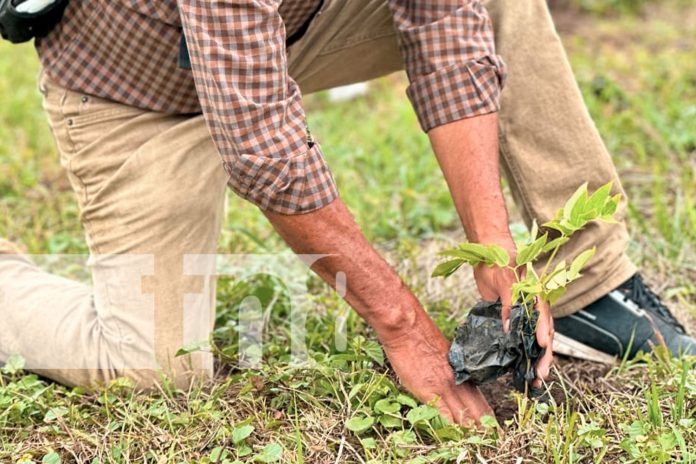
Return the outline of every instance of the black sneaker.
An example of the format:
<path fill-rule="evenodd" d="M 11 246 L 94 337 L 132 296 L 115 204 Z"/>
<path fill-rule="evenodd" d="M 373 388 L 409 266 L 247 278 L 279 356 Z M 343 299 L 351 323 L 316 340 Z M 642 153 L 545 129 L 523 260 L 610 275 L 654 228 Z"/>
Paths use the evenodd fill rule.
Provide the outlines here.
<path fill-rule="evenodd" d="M 696 355 L 696 339 L 687 335 L 685 330 L 659 298 L 643 281 L 638 273 L 613 291 L 578 312 L 566 317 L 555 319 L 556 332 L 590 348 L 618 357 L 623 358 L 628 350 L 628 359 L 632 358 L 639 352 L 651 352 L 653 346 L 665 344 L 673 356 L 686 355 Z"/>

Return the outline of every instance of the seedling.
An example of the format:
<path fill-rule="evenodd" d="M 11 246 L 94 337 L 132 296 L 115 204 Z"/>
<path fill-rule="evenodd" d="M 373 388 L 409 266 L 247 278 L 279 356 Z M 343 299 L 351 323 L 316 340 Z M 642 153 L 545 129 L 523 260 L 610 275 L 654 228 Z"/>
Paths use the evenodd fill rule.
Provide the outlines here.
<path fill-rule="evenodd" d="M 536 319 L 534 312 L 534 305 L 537 300 L 553 305 L 565 294 L 568 285 L 582 276 L 581 271 L 595 253 L 595 248 L 581 251 L 569 265 L 565 260 L 554 263 L 559 250 L 567 243 L 574 234 L 593 221 L 615 222 L 614 217 L 621 199 L 621 194 L 610 195 L 612 184 L 608 183 L 589 195 L 586 183 L 579 187 L 562 208 L 558 210 L 554 218 L 539 228 L 535 220 L 530 235 L 526 242 L 516 245 L 516 255 L 513 261 L 507 251 L 500 246 L 471 243 L 463 243 L 455 248 L 442 251 L 441 255 L 451 258 L 437 265 L 432 275 L 436 277 L 448 277 L 466 264 L 474 266 L 481 265 L 494 266 L 511 270 L 515 277 L 515 282 L 512 286 L 512 301 L 521 307 L 524 312 L 523 322 L 518 325 L 520 331 L 529 332 L 524 330 L 524 326 L 536 328 Z M 531 345 L 524 337 L 529 336 L 534 337 L 534 329 L 529 335 L 520 334 L 525 349 L 521 351 L 528 352 Z M 527 374 L 532 371 L 531 359 L 527 359 Z M 464 381 L 462 377 L 458 377 L 458 382 Z"/>

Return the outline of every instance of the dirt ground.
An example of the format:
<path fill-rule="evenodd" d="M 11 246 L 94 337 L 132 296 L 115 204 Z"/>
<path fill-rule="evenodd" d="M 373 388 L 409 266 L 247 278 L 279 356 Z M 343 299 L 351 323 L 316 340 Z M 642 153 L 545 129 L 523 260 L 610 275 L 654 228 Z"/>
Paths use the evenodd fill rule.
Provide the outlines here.
<path fill-rule="evenodd" d="M 611 367 L 604 364 L 589 362 L 556 355 L 555 364 L 557 371 L 553 373 L 548 385 L 550 396 L 544 397 L 543 402 L 552 402 L 557 405 L 563 405 L 566 401 L 566 394 L 558 378 L 558 371 L 562 373 L 565 382 L 573 383 L 583 389 L 590 388 L 608 373 Z M 494 382 L 480 387 L 492 407 L 498 420 L 502 424 L 507 420 L 511 419 L 517 414 L 518 410 L 516 399 L 511 393 L 513 389 L 511 381 L 511 374 L 507 374 Z"/>

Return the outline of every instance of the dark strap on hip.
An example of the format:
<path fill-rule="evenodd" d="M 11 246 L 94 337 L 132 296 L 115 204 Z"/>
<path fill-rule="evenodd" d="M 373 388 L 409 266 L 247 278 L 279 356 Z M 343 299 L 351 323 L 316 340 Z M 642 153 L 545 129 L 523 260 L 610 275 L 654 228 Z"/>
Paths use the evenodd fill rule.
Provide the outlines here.
<path fill-rule="evenodd" d="M 311 23 L 322 8 L 324 4 L 325 0 L 322 0 L 317 7 L 301 27 L 289 37 L 286 40 L 286 47 L 289 47 L 295 43 L 302 38 L 308 29 Z"/>

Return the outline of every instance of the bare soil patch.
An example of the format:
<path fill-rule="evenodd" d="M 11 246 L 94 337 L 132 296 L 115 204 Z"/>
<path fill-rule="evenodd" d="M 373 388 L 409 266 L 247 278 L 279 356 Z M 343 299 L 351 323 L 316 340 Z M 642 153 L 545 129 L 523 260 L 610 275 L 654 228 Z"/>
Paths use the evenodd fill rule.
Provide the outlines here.
<path fill-rule="evenodd" d="M 607 375 L 611 367 L 603 364 L 584 361 L 557 355 L 555 361 L 557 372 L 554 372 L 547 386 L 547 395 L 540 401 L 551 402 L 556 405 L 561 405 L 567 402 L 566 392 L 557 374 L 561 374 L 565 383 L 570 383 L 587 388 L 591 388 Z M 506 421 L 514 418 L 518 412 L 518 405 L 512 382 L 512 374 L 507 374 L 496 381 L 481 386 L 482 391 L 488 400 L 495 413 L 497 419 L 502 424 Z"/>

